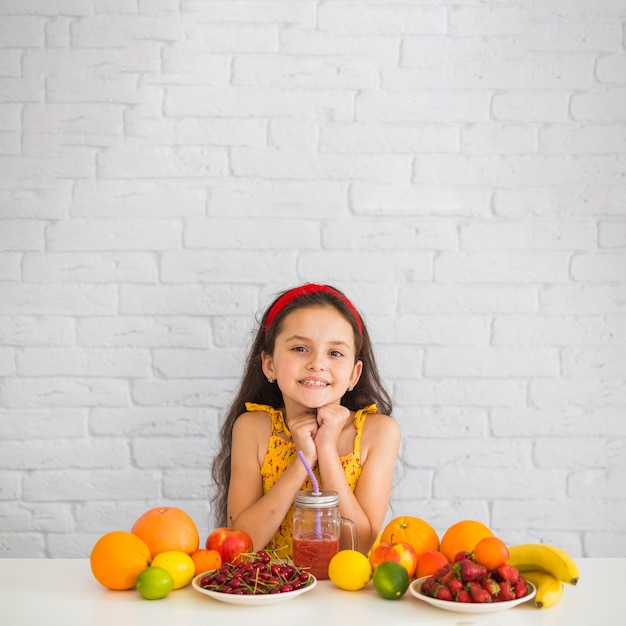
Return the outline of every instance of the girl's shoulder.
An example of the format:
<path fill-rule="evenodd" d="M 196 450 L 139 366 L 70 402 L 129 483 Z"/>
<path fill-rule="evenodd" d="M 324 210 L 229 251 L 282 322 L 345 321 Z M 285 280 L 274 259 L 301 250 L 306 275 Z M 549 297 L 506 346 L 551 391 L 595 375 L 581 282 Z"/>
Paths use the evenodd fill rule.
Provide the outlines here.
<path fill-rule="evenodd" d="M 234 425 L 234 429 L 247 432 L 248 433 L 257 432 L 264 433 L 272 428 L 272 416 L 266 411 L 261 408 L 253 407 L 249 407 L 246 411 L 240 414 L 237 418 Z"/>
<path fill-rule="evenodd" d="M 365 428 L 368 433 L 376 437 L 381 436 L 400 436 L 401 432 L 399 423 L 392 417 L 388 415 L 376 412 L 368 414 L 365 420 Z"/>

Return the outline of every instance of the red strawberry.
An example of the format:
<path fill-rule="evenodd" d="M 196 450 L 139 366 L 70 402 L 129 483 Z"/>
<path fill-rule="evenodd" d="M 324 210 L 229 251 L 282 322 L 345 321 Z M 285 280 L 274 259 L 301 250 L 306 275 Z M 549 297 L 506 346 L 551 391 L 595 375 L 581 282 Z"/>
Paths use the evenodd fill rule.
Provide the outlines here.
<path fill-rule="evenodd" d="M 498 583 L 494 580 L 490 578 L 485 578 L 481 580 L 481 584 L 482 588 L 488 591 L 490 595 L 494 598 L 500 593 L 500 587 Z"/>
<path fill-rule="evenodd" d="M 507 581 L 503 581 L 499 583 L 500 588 L 500 592 L 495 599 L 497 601 L 507 601 L 515 599 L 516 597 L 514 590 L 511 584 Z"/>
<path fill-rule="evenodd" d="M 458 570 L 461 580 L 464 582 L 472 581 L 487 575 L 487 568 L 482 565 L 476 563 L 469 559 L 465 559 L 456 563 L 451 568 Z"/>
<path fill-rule="evenodd" d="M 426 595 L 430 595 L 430 591 L 434 589 L 439 583 L 435 576 L 431 574 L 427 579 L 423 581 L 421 588 L 422 592 L 426 594 Z"/>
<path fill-rule="evenodd" d="M 447 586 L 450 582 L 454 580 L 458 580 L 457 573 L 455 570 L 451 569 L 440 579 L 441 584 Z"/>
<path fill-rule="evenodd" d="M 468 558 L 470 558 L 470 552 L 464 551 L 460 551 L 455 555 L 454 560 L 454 562 L 460 562 Z"/>
<path fill-rule="evenodd" d="M 519 572 L 516 567 L 506 564 L 497 568 L 496 572 L 500 580 L 509 582 L 513 584 L 517 583 L 519 579 Z"/>
<path fill-rule="evenodd" d="M 520 575 L 518 582 L 514 584 L 514 591 L 516 598 L 520 598 L 526 596 L 528 593 L 528 589 L 525 578 Z"/>
<path fill-rule="evenodd" d="M 472 599 L 470 593 L 465 589 L 461 589 L 456 595 L 454 599 L 457 602 L 471 603 Z"/>
<path fill-rule="evenodd" d="M 440 580 L 447 574 L 451 567 L 451 564 L 448 563 L 431 575 L 437 580 Z"/>
<path fill-rule="evenodd" d="M 463 583 L 459 580 L 455 578 L 448 583 L 448 588 L 454 597 L 462 588 L 463 590 Z"/>
<path fill-rule="evenodd" d="M 433 597 L 439 600 L 451 601 L 453 600 L 453 596 L 449 588 L 443 585 L 439 585 L 434 592 Z"/>
<path fill-rule="evenodd" d="M 492 597 L 490 593 L 486 590 L 481 587 L 477 582 L 471 581 L 468 585 L 470 594 L 473 602 L 476 603 L 483 603 L 492 602 Z"/>

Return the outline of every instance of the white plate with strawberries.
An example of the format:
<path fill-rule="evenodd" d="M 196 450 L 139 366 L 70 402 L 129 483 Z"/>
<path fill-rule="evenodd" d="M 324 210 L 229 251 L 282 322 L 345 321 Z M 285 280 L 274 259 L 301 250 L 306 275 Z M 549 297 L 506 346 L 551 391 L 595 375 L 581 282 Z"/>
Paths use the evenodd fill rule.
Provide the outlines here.
<path fill-rule="evenodd" d="M 526 602 L 534 598 L 536 591 L 535 587 L 529 582 L 526 583 L 528 588 L 528 593 L 522 597 L 503 601 L 481 602 L 459 602 L 452 600 L 443 600 L 435 598 L 425 594 L 421 590 L 422 584 L 430 577 L 426 576 L 413 581 L 409 588 L 409 592 L 416 598 L 438 608 L 454 612 L 465 613 L 484 613 L 497 612 L 509 609 Z"/>

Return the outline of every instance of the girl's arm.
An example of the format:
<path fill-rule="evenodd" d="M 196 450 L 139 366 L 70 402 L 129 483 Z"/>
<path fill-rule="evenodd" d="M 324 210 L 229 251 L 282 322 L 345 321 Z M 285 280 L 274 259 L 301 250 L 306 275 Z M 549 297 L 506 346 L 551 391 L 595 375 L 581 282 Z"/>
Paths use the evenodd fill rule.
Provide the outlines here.
<path fill-rule="evenodd" d="M 307 476 L 303 463 L 291 463 L 267 494 L 263 494 L 260 470 L 271 432 L 271 418 L 257 412 L 242 414 L 235 423 L 232 436 L 231 474 L 228 498 L 228 518 L 230 526 L 246 531 L 252 538 L 255 551 L 264 548 L 271 539 L 282 522 Z"/>
<path fill-rule="evenodd" d="M 354 521 L 357 527 L 358 541 L 358 548 L 362 553 L 367 553 L 382 526 L 387 511 L 391 493 L 394 469 L 398 454 L 401 436 L 400 427 L 393 418 L 380 414 L 367 415 L 361 440 L 361 453 L 362 471 L 354 492 L 350 491 L 337 451 L 331 451 L 330 446 L 318 447 L 318 459 L 322 483 L 325 488 L 339 492 L 339 507 L 341 515 Z"/>

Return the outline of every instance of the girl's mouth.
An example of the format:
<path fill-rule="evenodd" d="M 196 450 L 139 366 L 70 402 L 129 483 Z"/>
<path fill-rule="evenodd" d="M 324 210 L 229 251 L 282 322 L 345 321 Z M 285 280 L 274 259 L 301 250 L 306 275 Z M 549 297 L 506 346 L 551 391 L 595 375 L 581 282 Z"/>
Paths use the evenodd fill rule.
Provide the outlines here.
<path fill-rule="evenodd" d="M 326 387 L 330 384 L 325 381 L 317 379 L 304 379 L 299 382 L 305 387 L 318 388 L 322 388 Z"/>

